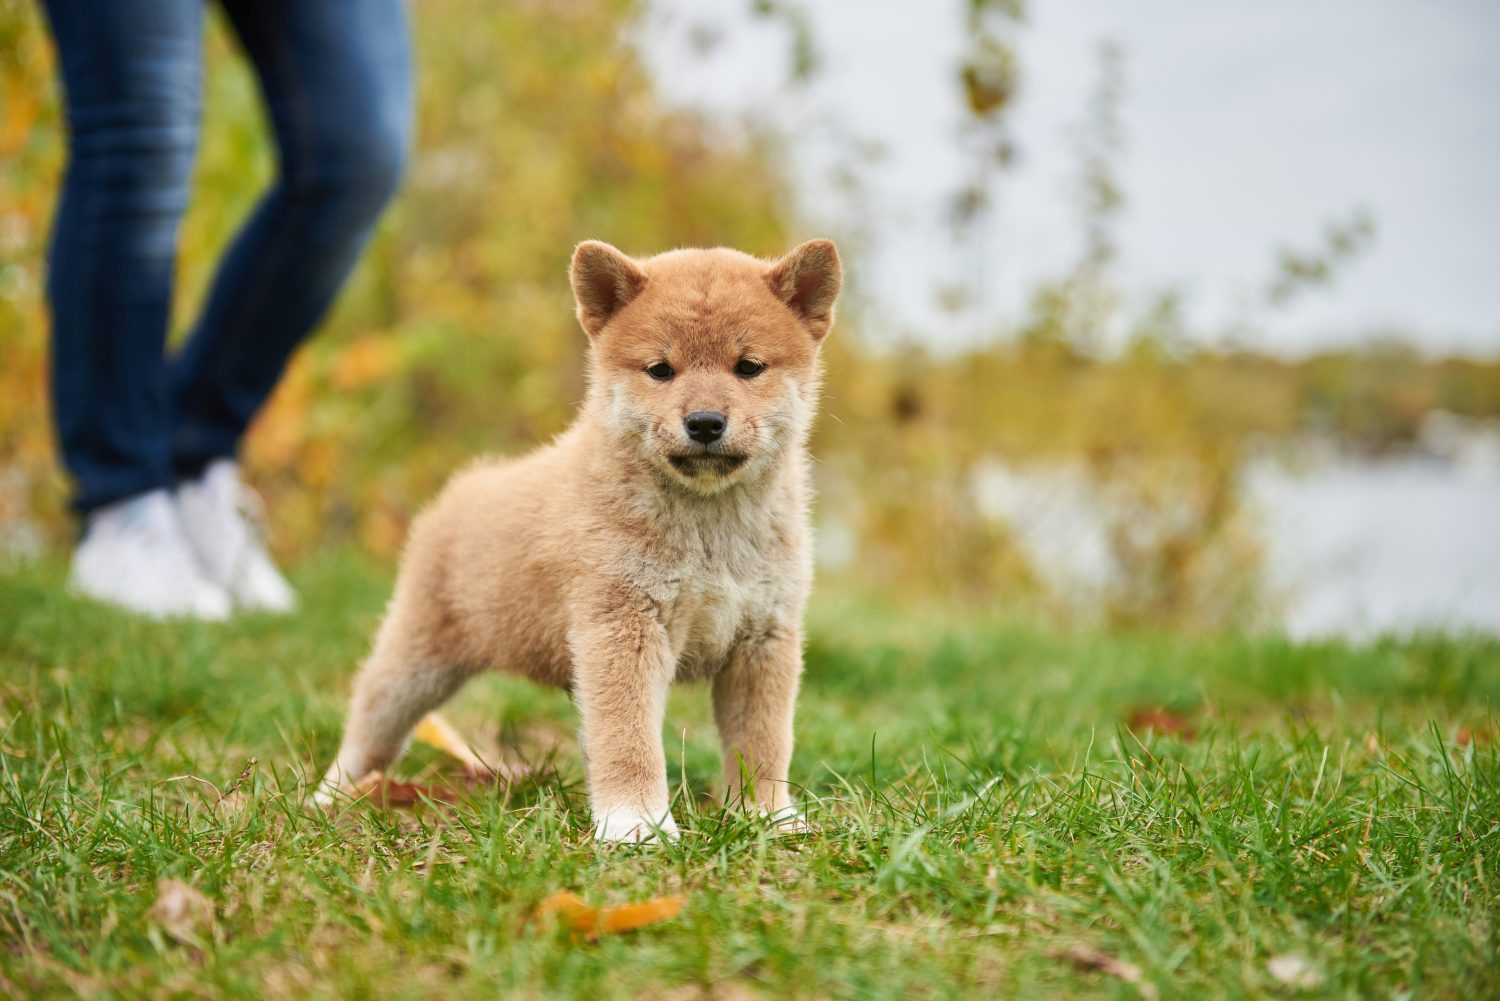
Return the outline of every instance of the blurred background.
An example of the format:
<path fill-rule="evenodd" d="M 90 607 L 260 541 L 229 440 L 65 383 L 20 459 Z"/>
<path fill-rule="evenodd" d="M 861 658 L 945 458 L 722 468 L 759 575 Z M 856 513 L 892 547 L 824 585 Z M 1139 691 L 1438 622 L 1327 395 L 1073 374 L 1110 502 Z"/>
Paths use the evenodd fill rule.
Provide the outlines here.
<path fill-rule="evenodd" d="M 246 460 L 269 505 L 275 548 L 293 562 L 321 548 L 354 545 L 392 561 L 412 515 L 455 468 L 482 451 L 521 451 L 565 427 L 581 394 L 582 335 L 573 320 L 565 266 L 576 241 L 598 237 L 641 255 L 685 245 L 729 245 L 771 256 L 812 235 L 838 239 L 850 277 L 839 326 L 826 347 L 827 395 L 815 442 L 821 603 L 948 617 L 1044 618 L 1061 626 L 1285 630 L 1297 637 L 1500 626 L 1500 116 L 1494 113 L 1500 8 L 1485 0 L 1331 0 L 1321 4 L 978 0 L 921 5 L 885 0 L 420 0 L 412 5 L 420 74 L 417 147 L 403 192 L 327 327 L 301 355 L 252 436 Z M 72 535 L 48 420 L 43 260 L 64 145 L 50 43 L 31 0 L 0 0 L 0 562 L 39 557 Z M 268 180 L 273 164 L 252 79 L 217 20 L 209 31 L 204 135 L 180 253 L 176 336 L 195 314 L 217 254 Z"/>

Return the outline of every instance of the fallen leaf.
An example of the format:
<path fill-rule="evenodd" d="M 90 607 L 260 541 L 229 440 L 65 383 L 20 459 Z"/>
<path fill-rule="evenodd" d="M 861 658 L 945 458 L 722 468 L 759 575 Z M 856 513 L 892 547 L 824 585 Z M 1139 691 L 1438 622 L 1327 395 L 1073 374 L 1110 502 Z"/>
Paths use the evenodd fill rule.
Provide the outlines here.
<path fill-rule="evenodd" d="M 683 897 L 659 897 L 646 901 L 605 908 L 596 908 L 586 904 L 572 891 L 559 891 L 544 899 L 535 910 L 538 917 L 555 915 L 568 925 L 576 937 L 592 940 L 604 934 L 627 932 L 652 924 L 668 920 L 676 916 L 687 900 Z"/>
<path fill-rule="evenodd" d="M 1155 731 L 1165 735 L 1178 736 L 1185 740 L 1193 740 L 1197 734 L 1196 727 L 1187 716 L 1160 706 L 1136 707 L 1127 717 L 1127 726 L 1134 731 Z"/>
<path fill-rule="evenodd" d="M 352 796 L 361 801 L 385 808 L 422 805 L 427 801 L 451 803 L 460 799 L 459 791 L 446 787 L 397 781 L 389 778 L 377 770 L 369 774 L 354 787 Z"/>
<path fill-rule="evenodd" d="M 430 713 L 419 722 L 412 735 L 413 740 L 433 747 L 453 757 L 462 763 L 466 772 L 475 776 L 489 776 L 493 770 L 475 753 L 470 745 L 446 719 L 439 714 Z"/>
<path fill-rule="evenodd" d="M 1322 975 L 1307 957 L 1297 954 L 1283 954 L 1271 958 L 1267 963 L 1267 971 L 1279 983 L 1296 988 L 1311 989 L 1320 986 L 1323 981 Z"/>
<path fill-rule="evenodd" d="M 532 774 L 534 769 L 524 765 L 500 762 L 496 754 L 494 763 L 487 762 L 476 753 L 473 747 L 446 718 L 435 712 L 424 717 L 413 731 L 413 740 L 438 749 L 460 762 L 468 779 L 472 782 L 500 781 L 507 783 L 518 781 Z"/>
<path fill-rule="evenodd" d="M 213 906 L 205 896 L 190 885 L 180 880 L 164 877 L 156 884 L 157 898 L 150 912 L 150 917 L 171 937 L 181 943 L 196 944 L 199 933 L 212 923 L 213 917 Z"/>
<path fill-rule="evenodd" d="M 1111 955 L 1095 947 L 1079 944 L 1067 949 L 1065 956 L 1078 970 L 1101 972 L 1136 986 L 1142 996 L 1149 999 L 1157 998 L 1156 986 L 1146 979 L 1141 969 L 1134 964 Z"/>
<path fill-rule="evenodd" d="M 534 770 L 526 765 L 505 763 L 489 764 L 477 755 L 471 746 L 445 718 L 435 713 L 424 717 L 413 731 L 413 739 L 442 751 L 459 761 L 463 767 L 466 787 L 472 787 L 493 782 L 511 783 L 532 775 Z M 401 782 L 375 770 L 351 786 L 344 786 L 342 792 L 351 800 L 385 808 L 417 806 L 429 801 L 452 803 L 461 798 L 462 791 L 448 786 Z M 256 761 L 252 758 L 250 764 L 232 789 L 247 778 Z"/>

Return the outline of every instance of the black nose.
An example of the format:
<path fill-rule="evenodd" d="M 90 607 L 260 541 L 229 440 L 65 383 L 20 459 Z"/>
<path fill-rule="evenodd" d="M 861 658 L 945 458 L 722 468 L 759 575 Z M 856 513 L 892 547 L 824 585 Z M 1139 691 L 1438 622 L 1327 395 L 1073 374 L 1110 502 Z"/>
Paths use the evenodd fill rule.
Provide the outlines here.
<path fill-rule="evenodd" d="M 721 412 L 711 411 L 697 411 L 687 415 L 683 421 L 689 437 L 698 442 L 705 444 L 713 443 L 722 437 L 726 427 L 726 418 Z"/>

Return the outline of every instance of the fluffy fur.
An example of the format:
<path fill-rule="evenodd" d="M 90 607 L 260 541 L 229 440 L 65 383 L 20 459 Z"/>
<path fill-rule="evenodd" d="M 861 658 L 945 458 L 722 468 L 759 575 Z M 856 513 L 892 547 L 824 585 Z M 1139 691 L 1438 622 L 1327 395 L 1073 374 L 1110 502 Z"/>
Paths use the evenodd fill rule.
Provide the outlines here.
<path fill-rule="evenodd" d="M 796 815 L 787 782 L 793 742 L 793 712 L 802 664 L 802 616 L 811 578 L 806 445 L 818 394 L 818 347 L 831 325 L 842 273 L 833 243 L 812 240 L 772 263 L 726 249 L 676 251 L 637 261 L 603 243 L 585 242 L 575 250 L 570 273 L 580 322 L 590 338 L 588 395 L 574 424 L 554 442 L 520 459 L 482 462 L 457 475 L 413 525 L 393 599 L 354 689 L 345 738 L 318 794 L 324 802 L 397 757 L 415 723 L 481 670 L 499 669 L 570 690 L 577 706 L 596 836 L 609 842 L 674 835 L 661 734 L 668 685 L 675 680 L 708 680 L 724 752 L 726 799 L 788 819 Z M 705 410 L 724 415 L 724 436 L 706 444 L 689 437 L 686 417 Z"/>

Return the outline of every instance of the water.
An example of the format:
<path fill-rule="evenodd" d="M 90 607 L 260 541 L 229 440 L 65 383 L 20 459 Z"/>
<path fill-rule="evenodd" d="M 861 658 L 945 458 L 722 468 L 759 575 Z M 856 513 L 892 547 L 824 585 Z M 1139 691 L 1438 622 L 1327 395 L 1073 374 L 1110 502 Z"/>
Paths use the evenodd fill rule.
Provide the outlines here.
<path fill-rule="evenodd" d="M 1449 435 L 1439 419 L 1429 420 L 1421 450 L 1400 458 L 1374 460 L 1349 457 L 1329 443 L 1283 444 L 1278 453 L 1295 452 L 1297 461 L 1266 457 L 1248 464 L 1243 477 L 1243 499 L 1262 542 L 1261 584 L 1270 618 L 1294 638 L 1343 637 L 1358 639 L 1426 631 L 1471 631 L 1500 635 L 1500 427 Z M 1114 559 L 1107 533 L 1112 503 L 1079 463 L 1021 470 L 992 460 L 977 469 L 973 486 L 980 510 L 1007 525 L 1037 575 L 1053 595 L 1085 611 L 1131 585 Z"/>
<path fill-rule="evenodd" d="M 1296 637 L 1339 635 L 1356 637 L 1427 630 L 1471 630 L 1500 635 L 1500 472 L 1427 457 L 1370 462 L 1339 461 L 1301 474 L 1267 465 L 1247 476 L 1249 499 L 1264 526 L 1267 586 L 1280 600 L 1284 628 Z"/>

